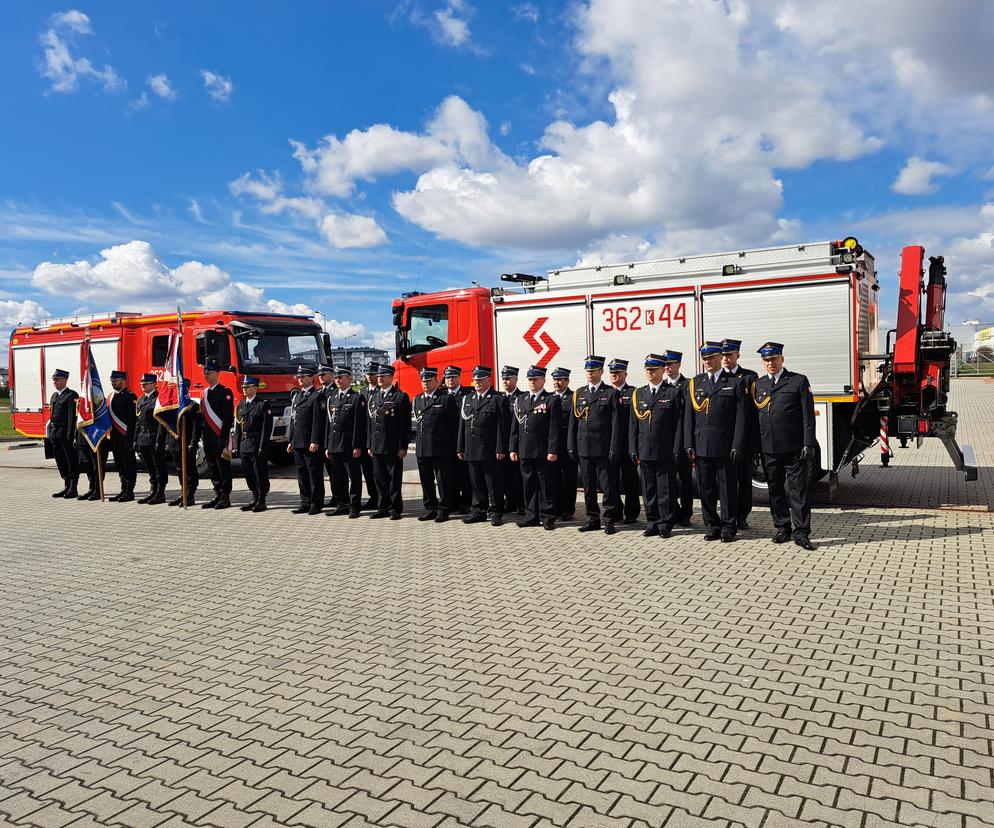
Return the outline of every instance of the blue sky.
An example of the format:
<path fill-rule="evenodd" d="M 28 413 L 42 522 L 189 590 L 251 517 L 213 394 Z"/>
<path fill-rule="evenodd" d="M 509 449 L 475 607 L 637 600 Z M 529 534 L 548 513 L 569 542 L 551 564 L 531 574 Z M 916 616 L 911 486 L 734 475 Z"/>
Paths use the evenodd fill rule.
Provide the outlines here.
<path fill-rule="evenodd" d="M 6 124 L 0 135 L 0 325 L 78 311 L 212 305 L 322 311 L 334 336 L 382 341 L 392 297 L 405 290 L 494 282 L 503 270 L 538 271 L 575 262 L 645 258 L 856 234 L 876 254 L 884 282 L 882 316 L 889 318 L 899 246 L 919 242 L 950 260 L 950 317 L 994 319 L 994 61 L 994 5 L 963 2 L 797 4 L 772 0 L 593 0 L 565 3 L 371 0 L 363 3 L 15 3 L 0 13 L 0 101 Z"/>

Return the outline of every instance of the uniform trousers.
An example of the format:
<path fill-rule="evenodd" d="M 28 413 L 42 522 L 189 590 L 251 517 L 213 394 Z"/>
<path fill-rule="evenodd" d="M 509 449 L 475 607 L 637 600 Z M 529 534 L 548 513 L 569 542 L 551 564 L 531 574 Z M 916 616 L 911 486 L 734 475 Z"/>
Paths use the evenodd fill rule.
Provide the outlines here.
<path fill-rule="evenodd" d="M 620 495 L 623 495 L 624 502 L 623 509 L 623 516 L 626 521 L 633 521 L 637 519 L 641 510 L 639 473 L 636 464 L 626 454 L 619 463 L 619 481 Z"/>
<path fill-rule="evenodd" d="M 753 469 L 753 453 L 745 450 L 743 460 L 736 464 L 737 490 L 737 519 L 746 520 L 751 512 L 753 504 L 752 477 Z"/>
<path fill-rule="evenodd" d="M 103 442 L 109 445 L 109 449 L 113 456 L 114 462 L 120 478 L 122 491 L 133 490 L 137 475 L 137 466 L 133 442 L 115 430 L 112 430 L 109 439 Z"/>
<path fill-rule="evenodd" d="M 564 451 L 555 462 L 555 470 L 557 477 L 557 486 L 559 514 L 563 519 L 572 519 L 575 513 L 578 494 L 578 468 L 577 461 L 569 457 Z"/>
<path fill-rule="evenodd" d="M 689 522 L 693 512 L 693 473 L 690 459 L 684 456 L 678 462 L 676 468 L 677 482 L 675 486 L 671 487 L 670 496 L 673 510 L 677 521 L 684 523 Z"/>
<path fill-rule="evenodd" d="M 51 443 L 54 456 L 61 477 L 66 481 L 67 485 L 77 480 L 79 476 L 79 463 L 78 452 L 72 441 L 66 438 L 51 438 Z"/>
<path fill-rule="evenodd" d="M 230 459 L 226 459 L 221 455 L 227 446 L 227 435 L 216 436 L 205 428 L 202 440 L 210 477 L 216 497 L 229 496 L 232 489 L 232 472 Z"/>
<path fill-rule="evenodd" d="M 198 488 L 199 482 L 199 475 L 197 467 L 196 454 L 196 447 L 188 447 L 186 453 L 186 483 L 188 500 L 193 498 Z M 182 465 L 183 459 L 181 450 L 177 447 L 171 450 L 172 460 L 178 477 L 182 475 Z"/>
<path fill-rule="evenodd" d="M 241 454 L 242 464 L 247 486 L 254 496 L 256 500 L 263 499 L 267 496 L 270 489 L 268 452 L 250 452 Z"/>
<path fill-rule="evenodd" d="M 301 506 L 324 508 L 324 472 L 321 453 L 309 451 L 307 447 L 302 448 L 294 447 L 294 458 L 297 468 L 297 477 Z"/>
<path fill-rule="evenodd" d="M 151 492 L 164 491 L 168 481 L 168 476 L 165 451 L 157 446 L 137 446 L 137 451 L 145 466 L 149 476 L 149 484 Z"/>
<path fill-rule="evenodd" d="M 587 457 L 579 456 L 580 474 L 582 481 L 586 514 L 589 520 L 596 521 L 601 518 L 601 508 L 598 501 L 598 489 L 603 492 L 603 515 L 606 520 L 616 520 L 622 515 L 618 492 L 618 463 L 612 463 L 605 457 Z"/>
<path fill-rule="evenodd" d="M 763 453 L 763 462 L 769 487 L 770 508 L 777 531 L 793 532 L 794 537 L 810 535 L 811 514 L 808 496 L 808 463 L 800 458 L 800 452 L 771 454 Z"/>
<path fill-rule="evenodd" d="M 662 530 L 671 530 L 676 522 L 675 499 L 672 494 L 677 485 L 677 475 L 675 466 L 671 463 L 640 460 L 638 468 L 640 472 L 644 494 L 645 508 L 648 524 Z"/>
<path fill-rule="evenodd" d="M 474 514 L 488 514 L 492 517 L 503 514 L 504 500 L 504 495 L 501 463 L 495 458 L 483 460 L 469 460 L 465 462 L 468 467 L 471 484 L 472 498 L 472 509 Z"/>
<path fill-rule="evenodd" d="M 354 458 L 351 452 L 332 452 L 331 456 L 333 493 L 337 507 L 347 507 L 352 511 L 359 511 L 361 507 L 361 502 L 363 475 L 362 462 L 361 458 Z M 375 482 L 371 491 L 375 492 Z"/>
<path fill-rule="evenodd" d="M 403 511 L 402 485 L 403 461 L 397 453 L 385 454 L 373 453 L 372 458 L 377 494 L 377 509 L 383 511 L 389 511 L 391 515 L 400 515 Z"/>
<path fill-rule="evenodd" d="M 737 530 L 736 516 L 737 512 L 737 473 L 736 464 L 726 457 L 705 457 L 697 456 L 698 480 L 702 512 L 706 532 L 726 531 L 734 534 Z"/>
<path fill-rule="evenodd" d="M 520 462 L 520 474 L 522 481 L 523 503 L 526 521 L 556 519 L 560 517 L 555 463 L 549 461 L 545 458 L 528 459 L 522 458 Z"/>
<path fill-rule="evenodd" d="M 433 512 L 440 511 L 445 514 L 449 514 L 454 510 L 453 487 L 453 463 L 451 455 L 418 457 L 417 461 L 419 476 L 423 494 L 423 504 L 426 512 Z"/>

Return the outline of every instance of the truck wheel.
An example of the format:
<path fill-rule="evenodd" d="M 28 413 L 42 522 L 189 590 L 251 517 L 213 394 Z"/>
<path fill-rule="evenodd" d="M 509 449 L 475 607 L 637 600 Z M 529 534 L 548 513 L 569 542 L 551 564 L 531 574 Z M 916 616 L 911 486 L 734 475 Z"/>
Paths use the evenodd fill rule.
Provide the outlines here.
<path fill-rule="evenodd" d="M 269 446 L 268 455 L 270 463 L 275 466 L 286 466 L 292 464 L 294 460 L 293 455 L 286 452 L 287 444 L 283 442 L 278 443 L 274 443 Z"/>

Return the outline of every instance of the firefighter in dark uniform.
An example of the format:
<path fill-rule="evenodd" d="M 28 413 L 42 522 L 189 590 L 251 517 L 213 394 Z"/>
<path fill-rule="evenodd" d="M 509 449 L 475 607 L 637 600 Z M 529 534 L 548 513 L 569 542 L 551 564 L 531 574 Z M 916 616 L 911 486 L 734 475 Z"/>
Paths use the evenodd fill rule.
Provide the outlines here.
<path fill-rule="evenodd" d="M 288 452 L 293 454 L 296 466 L 300 504 L 292 513 L 315 515 L 322 512 L 324 500 L 323 450 L 326 416 L 324 396 L 313 386 L 314 369 L 303 365 L 297 369 L 296 375 L 300 388 L 294 391 L 291 401 L 291 419 L 289 431 Z"/>
<path fill-rule="evenodd" d="M 135 406 L 136 396 L 127 386 L 127 372 L 119 370 L 113 370 L 110 375 L 111 391 L 106 398 L 112 425 L 106 445 L 113 458 L 121 481 L 121 491 L 116 495 L 110 497 L 109 501 L 126 502 L 133 501 L 137 474 L 137 466 L 134 446 L 136 414 Z"/>
<path fill-rule="evenodd" d="M 463 523 L 484 522 L 489 516 L 492 526 L 502 526 L 503 518 L 504 496 L 500 463 L 507 453 L 508 436 L 507 432 L 506 399 L 491 387 L 492 368 L 477 365 L 473 372 L 474 391 L 464 397 L 461 405 L 458 438 L 458 458 L 468 463 L 473 494 L 472 512 Z"/>
<path fill-rule="evenodd" d="M 504 474 L 505 514 L 512 513 L 523 514 L 523 484 L 521 467 L 508 456 L 502 463 Z M 519 371 L 517 367 L 506 365 L 501 369 L 501 379 L 503 387 L 503 395 L 507 402 L 507 414 L 508 418 L 507 429 L 508 435 L 513 424 L 514 410 L 514 403 L 518 396 L 524 393 L 518 386 Z"/>
<path fill-rule="evenodd" d="M 375 510 L 377 506 L 377 495 L 373 467 L 372 456 L 367 447 L 362 450 L 360 458 L 360 464 L 367 494 L 367 501 L 361 507 L 366 510 Z M 379 365 L 372 361 L 367 367 L 365 374 L 365 384 L 359 392 L 363 399 L 367 413 L 370 395 L 378 391 L 377 374 Z"/>
<path fill-rule="evenodd" d="M 746 429 L 745 390 L 738 379 L 723 371 L 721 367 L 721 342 L 706 340 L 699 350 L 706 370 L 690 380 L 685 394 L 684 443 L 687 456 L 697 464 L 701 505 L 705 528 L 704 540 L 734 541 L 736 532 L 736 465 L 741 462 Z M 717 508 L 720 499 L 720 516 Z"/>
<path fill-rule="evenodd" d="M 136 399 L 135 449 L 145 465 L 149 478 L 150 493 L 136 502 L 143 504 L 157 504 L 165 502 L 165 491 L 168 480 L 165 447 L 165 430 L 154 416 L 154 412 L 157 398 L 157 376 L 152 373 L 144 373 L 141 379 L 142 395 Z"/>
<path fill-rule="evenodd" d="M 563 451 L 561 431 L 559 423 L 562 416 L 562 407 L 558 398 L 545 389 L 546 369 L 532 365 L 527 372 L 528 390 L 517 395 L 513 403 L 509 445 L 512 462 L 520 463 L 523 487 L 524 519 L 518 523 L 521 528 L 542 525 L 547 530 L 552 530 L 560 513 L 556 487 L 558 477 L 555 466 L 559 454 Z"/>
<path fill-rule="evenodd" d="M 177 429 L 183 420 L 186 424 L 186 477 L 187 505 L 194 505 L 196 493 L 199 485 L 199 475 L 197 467 L 197 448 L 201 440 L 203 425 L 199 404 L 190 399 L 190 405 L 182 415 L 182 420 L 177 422 Z M 180 436 L 175 437 L 161 424 L 165 450 L 171 455 L 175 471 L 182 488 L 182 468 L 183 458 Z M 169 502 L 169 506 L 183 506 L 183 496 L 181 487 L 179 495 Z M 184 377 L 183 383 L 188 393 L 190 386 L 190 380 Z M 182 435 L 181 429 L 178 435 Z"/>
<path fill-rule="evenodd" d="M 622 444 L 620 420 L 628 414 L 621 411 L 619 392 L 602 381 L 605 357 L 590 354 L 585 361 L 586 383 L 573 392 L 572 411 L 568 435 L 570 453 L 578 459 L 587 519 L 579 531 L 583 532 L 599 530 L 601 526 L 601 508 L 598 502 L 598 490 L 603 492 L 603 527 L 607 535 L 616 533 L 615 522 L 622 516 L 618 491 L 618 463 L 627 446 Z"/>
<path fill-rule="evenodd" d="M 268 449 L 272 430 L 273 416 L 269 402 L 257 395 L 260 383 L 258 378 L 245 376 L 241 383 L 246 398 L 239 402 L 235 412 L 235 442 L 241 458 L 247 485 L 253 495 L 252 501 L 240 507 L 241 511 L 262 512 L 267 510 L 266 498 L 270 490 Z"/>
<path fill-rule="evenodd" d="M 736 465 L 737 507 L 737 526 L 739 530 L 749 530 L 748 517 L 752 509 L 753 501 L 752 480 L 754 465 L 755 442 L 758 435 L 758 421 L 756 408 L 747 401 L 746 408 L 747 426 L 742 461 Z M 739 365 L 741 341 L 727 338 L 722 340 L 722 366 L 724 370 L 740 380 L 747 395 L 758 377 L 756 372 Z"/>
<path fill-rule="evenodd" d="M 639 516 L 641 509 L 639 476 L 637 466 L 628 453 L 631 401 L 635 388 L 627 382 L 629 360 L 617 359 L 609 361 L 608 368 L 612 386 L 618 391 L 620 399 L 621 415 L 620 420 L 622 455 L 619 465 L 619 497 L 623 496 L 623 523 L 627 525 L 635 523 Z"/>
<path fill-rule="evenodd" d="M 784 543 L 793 535 L 795 543 L 806 550 L 814 550 L 809 536 L 811 519 L 808 492 L 809 463 L 816 458 L 815 415 L 813 394 L 807 377 L 787 370 L 783 367 L 783 344 L 768 341 L 759 350 L 766 372 L 755 381 L 751 395 L 759 419 L 759 443 L 769 488 L 770 507 L 776 529 L 775 543 Z"/>
<path fill-rule="evenodd" d="M 392 365 L 378 365 L 378 391 L 369 397 L 367 438 L 373 461 L 378 498 L 378 508 L 370 517 L 376 519 L 388 517 L 393 520 L 401 519 L 403 509 L 402 487 L 403 463 L 409 447 L 412 408 L 409 397 L 393 382 L 395 370 Z"/>
<path fill-rule="evenodd" d="M 415 439 L 415 449 L 425 512 L 419 517 L 419 521 L 445 522 L 454 508 L 453 495 L 453 460 L 458 439 L 459 412 L 454 399 L 438 381 L 438 369 L 426 367 L 421 370 L 422 392 L 413 401 L 413 413 L 416 432 Z"/>
<path fill-rule="evenodd" d="M 325 399 L 326 409 L 329 395 L 337 393 L 337 387 L 334 380 L 334 367 L 322 364 L 315 370 L 320 383 L 319 391 Z M 328 483 L 327 490 L 329 497 L 325 505 L 329 508 L 337 507 L 335 496 L 336 488 L 332 477 L 333 465 L 331 459 L 322 447 L 322 462 Z"/>
<path fill-rule="evenodd" d="M 468 463 L 454 454 L 453 458 L 454 478 L 454 495 L 455 513 L 462 514 L 469 512 L 473 498 L 473 494 Z M 473 393 L 473 389 L 462 385 L 461 380 L 462 369 L 457 366 L 451 364 L 445 368 L 443 375 L 443 381 L 447 391 L 453 398 L 457 408 L 461 410 L 464 398 Z"/>
<path fill-rule="evenodd" d="M 694 497 L 692 464 L 688 456 L 684 454 L 677 465 L 677 485 L 670 492 L 677 524 L 686 527 L 691 526 L 691 519 L 693 512 L 693 501 Z M 680 390 L 681 395 L 685 397 L 688 379 L 681 374 L 682 353 L 668 349 L 664 354 L 666 360 L 664 384 L 672 385 Z"/>
<path fill-rule="evenodd" d="M 56 369 L 51 376 L 55 389 L 49 403 L 49 421 L 46 428 L 46 439 L 50 446 L 64 485 L 60 491 L 53 493 L 52 497 L 77 498 L 79 470 L 78 453 L 74 445 L 76 435 L 77 407 L 78 393 L 68 387 L 69 372 L 62 369 Z"/>
<path fill-rule="evenodd" d="M 674 384 L 664 383 L 666 355 L 650 353 L 646 356 L 644 364 L 648 383 L 633 391 L 629 405 L 629 423 L 628 446 L 629 459 L 636 465 L 641 475 L 648 526 L 642 535 L 669 538 L 676 520 L 675 499 L 671 495 L 677 484 L 676 468 L 683 455 L 683 419 L 684 403 L 683 392 Z"/>
<path fill-rule="evenodd" d="M 209 361 L 204 367 L 204 376 L 208 386 L 203 393 L 200 405 L 203 422 L 202 439 L 210 477 L 214 490 L 214 498 L 202 505 L 202 509 L 222 509 L 230 507 L 230 495 L 232 488 L 231 456 L 229 450 L 229 444 L 234 417 L 234 403 L 232 391 L 219 383 L 220 366 Z"/>
<path fill-rule="evenodd" d="M 570 368 L 556 367 L 551 373 L 554 395 L 561 408 L 560 424 L 560 450 L 555 466 L 557 481 L 556 485 L 558 500 L 559 517 L 563 520 L 572 520 L 575 514 L 578 488 L 578 467 L 576 458 L 571 456 L 568 450 L 568 433 L 570 420 L 572 416 L 572 403 L 573 391 L 569 388 Z"/>
<path fill-rule="evenodd" d="M 334 371 L 336 388 L 326 392 L 327 421 L 326 432 L 326 454 L 332 462 L 332 482 L 335 487 L 334 496 L 336 507 L 328 516 L 348 515 L 352 520 L 360 516 L 362 488 L 362 471 L 361 460 L 366 445 L 367 423 L 367 401 L 365 396 L 352 388 L 352 372 L 347 366 L 337 366 Z"/>

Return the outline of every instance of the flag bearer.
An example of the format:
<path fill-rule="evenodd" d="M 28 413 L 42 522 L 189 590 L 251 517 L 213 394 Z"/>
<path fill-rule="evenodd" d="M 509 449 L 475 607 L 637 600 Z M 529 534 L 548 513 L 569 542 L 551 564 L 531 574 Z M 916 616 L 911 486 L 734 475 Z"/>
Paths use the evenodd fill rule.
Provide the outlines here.
<path fill-rule="evenodd" d="M 538 526 L 540 522 L 546 530 L 552 530 L 560 513 L 556 487 L 558 478 L 555 465 L 562 448 L 559 420 L 562 416 L 562 407 L 557 397 L 545 389 L 546 368 L 532 365 L 527 372 L 528 391 L 520 393 L 514 400 L 509 444 L 512 462 L 520 463 L 523 488 L 524 519 L 517 524 L 521 527 Z"/>
<path fill-rule="evenodd" d="M 453 459 L 457 445 L 459 418 L 459 412 L 454 399 L 443 386 L 438 385 L 438 369 L 426 367 L 421 370 L 423 392 L 416 397 L 413 404 L 413 413 L 416 432 L 415 443 L 417 462 L 423 497 L 424 513 L 418 518 L 422 521 L 445 522 L 453 510 Z"/>
<path fill-rule="evenodd" d="M 199 485 L 199 475 L 197 467 L 197 448 L 201 439 L 203 428 L 203 420 L 198 403 L 190 398 L 190 404 L 177 420 L 178 437 L 174 437 L 168 430 L 163 427 L 165 448 L 171 455 L 177 476 L 182 476 L 183 450 L 180 437 L 185 436 L 187 505 L 194 505 L 196 493 Z M 177 497 L 168 502 L 170 506 L 183 506 L 182 478 L 180 477 L 181 488 Z M 188 394 L 191 382 L 189 378 L 183 378 L 184 391 Z M 185 434 L 180 426 L 185 421 Z"/>
<path fill-rule="evenodd" d="M 336 388 L 326 394 L 327 417 L 326 438 L 326 453 L 332 463 L 332 477 L 336 507 L 328 516 L 348 515 L 351 520 L 360 516 L 362 487 L 362 469 L 361 462 L 366 444 L 367 426 L 367 397 L 352 388 L 352 373 L 348 366 L 337 366 L 334 371 Z"/>
<path fill-rule="evenodd" d="M 127 385 L 127 372 L 119 370 L 112 370 L 110 376 L 111 390 L 106 399 L 112 425 L 106 443 L 115 463 L 121 481 L 121 491 L 108 500 L 120 502 L 129 502 L 134 500 L 134 490 L 137 473 L 137 467 L 134 448 L 136 413 L 135 405 L 136 397 Z"/>
<path fill-rule="evenodd" d="M 608 368 L 611 384 L 619 393 L 621 414 L 620 420 L 622 455 L 619 465 L 619 498 L 623 496 L 623 524 L 632 524 L 637 520 L 641 510 L 639 477 L 637 467 L 630 457 L 627 449 L 629 441 L 629 426 L 632 396 L 636 388 L 627 382 L 629 361 L 617 358 L 610 361 Z"/>
<path fill-rule="evenodd" d="M 744 531 L 749 528 L 748 519 L 753 503 L 752 480 L 754 465 L 754 456 L 758 425 L 756 408 L 747 401 L 746 410 L 747 425 L 743 450 L 743 460 L 736 465 L 737 512 L 737 528 Z M 758 376 L 756 372 L 739 365 L 741 341 L 727 338 L 722 340 L 722 366 L 724 370 L 740 380 L 747 396 Z"/>
<path fill-rule="evenodd" d="M 458 438 L 458 457 L 468 463 L 473 495 L 472 512 L 463 523 L 485 522 L 489 516 L 492 526 L 502 526 L 504 498 L 500 463 L 507 453 L 506 412 L 506 400 L 491 387 L 492 369 L 486 366 L 476 366 L 473 371 L 473 392 L 465 396 L 460 407 L 460 418 Z"/>

